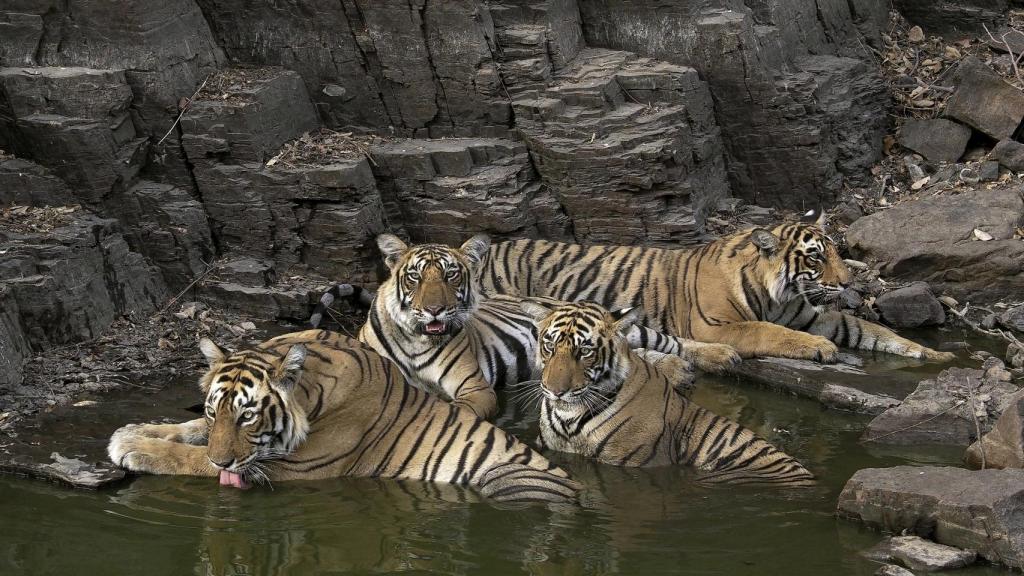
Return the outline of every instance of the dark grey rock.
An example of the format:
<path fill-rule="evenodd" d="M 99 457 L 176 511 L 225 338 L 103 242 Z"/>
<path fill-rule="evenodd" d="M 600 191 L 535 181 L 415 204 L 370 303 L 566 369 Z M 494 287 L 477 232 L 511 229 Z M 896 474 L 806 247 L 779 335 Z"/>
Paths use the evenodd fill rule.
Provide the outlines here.
<path fill-rule="evenodd" d="M 863 437 L 865 441 L 902 445 L 915 444 L 942 444 L 966 446 L 976 440 L 978 428 L 983 433 L 990 431 L 997 419 L 1011 403 L 1018 387 L 1010 383 L 989 377 L 980 370 L 961 368 L 948 368 L 934 378 L 921 381 L 916 390 L 907 396 L 900 405 L 888 409 L 869 423 Z"/>
<path fill-rule="evenodd" d="M 18 158 L 8 156 L 0 158 L 0 205 L 17 204 L 35 206 L 58 206 L 75 204 L 79 201 L 73 196 L 66 183 L 46 168 L 33 162 Z"/>
<path fill-rule="evenodd" d="M 1020 264 L 1024 259 L 1024 243 L 1013 239 L 1014 232 L 1024 214 L 1024 201 L 1015 187 L 989 190 L 969 191 L 955 196 L 927 197 L 909 201 L 860 219 L 850 226 L 847 232 L 847 241 L 852 257 L 873 264 L 888 278 L 926 281 L 939 293 L 947 294 L 959 300 L 978 303 L 1005 299 L 1007 294 L 1024 293 L 1024 272 Z M 994 237 L 993 241 L 983 242 L 974 239 L 974 228 L 982 229 Z"/>
<path fill-rule="evenodd" d="M 371 152 L 375 162 L 374 168 L 389 222 L 402 222 L 413 242 L 436 241 L 460 245 L 470 233 L 484 232 L 496 239 L 539 236 L 555 239 L 572 239 L 565 227 L 569 219 L 550 190 L 541 185 L 524 145 L 510 140 L 477 138 L 472 139 L 418 140 L 397 140 L 375 147 Z"/>
<path fill-rule="evenodd" d="M 945 312 L 942 305 L 933 294 L 927 283 L 923 282 L 916 282 L 910 285 L 881 295 L 875 300 L 875 304 L 886 323 L 896 327 L 909 328 L 941 324 L 945 322 Z"/>
<path fill-rule="evenodd" d="M 124 315 L 150 313 L 170 295 L 156 269 L 150 266 L 141 255 L 130 250 L 115 220 L 99 218 L 79 212 L 71 223 L 46 234 L 23 235 L 0 231 L 0 249 L 5 255 L 0 261 L 0 285 L 6 286 L 17 305 L 19 321 L 26 339 L 35 350 L 98 337 L 113 320 Z"/>
<path fill-rule="evenodd" d="M 836 219 L 840 222 L 847 225 L 851 224 L 865 215 L 863 210 L 856 202 L 846 202 L 841 204 L 836 215 Z"/>
<path fill-rule="evenodd" d="M 1024 393 L 1018 392 L 1011 398 L 1007 407 L 998 418 L 992 430 L 969 446 L 965 455 L 965 459 L 968 464 L 975 467 L 994 468 L 1024 468 Z"/>
<path fill-rule="evenodd" d="M 980 322 L 981 327 L 990 330 L 996 327 L 998 323 L 998 317 L 996 314 L 992 313 L 986 315 Z"/>
<path fill-rule="evenodd" d="M 885 16 L 884 4 L 877 2 L 811 4 L 802 0 L 748 3 L 743 10 L 727 3 L 668 3 L 655 0 L 599 0 L 578 3 L 588 44 L 632 51 L 640 55 L 696 68 L 715 96 L 715 108 L 728 160 L 730 185 L 735 195 L 753 203 L 794 208 L 833 202 L 844 181 L 861 182 L 869 167 L 880 157 L 881 140 L 885 132 L 887 97 L 876 66 L 866 64 L 861 45 L 878 45 Z"/>
<path fill-rule="evenodd" d="M 1001 313 L 998 318 L 999 324 L 1005 328 L 1014 330 L 1019 332 L 1024 333 L 1024 305 L 1019 305 L 1008 309 Z"/>
<path fill-rule="evenodd" d="M 955 119 L 976 129 L 998 140 L 1007 139 L 1014 133 L 1024 117 L 1024 93 L 1007 83 L 996 73 L 974 56 L 968 56 L 960 63 L 953 76 L 958 85 L 956 90 L 948 99 L 944 113 L 947 117 Z"/>
<path fill-rule="evenodd" d="M 190 161 L 194 163 L 207 159 L 235 162 L 266 162 L 279 150 L 284 143 L 318 127 L 319 121 L 301 78 L 295 72 L 277 69 L 266 70 L 266 78 L 260 77 L 224 93 L 228 98 L 213 98 L 196 102 L 181 122 L 183 147 Z"/>
<path fill-rule="evenodd" d="M 900 129 L 898 139 L 900 145 L 916 152 L 933 162 L 956 162 L 963 154 L 971 134 L 971 128 L 946 119 L 931 119 L 923 120 L 907 118 Z"/>
<path fill-rule="evenodd" d="M 108 212 L 117 215 L 123 224 L 129 244 L 160 268 L 165 282 L 174 291 L 180 290 L 205 271 L 206 263 L 214 259 L 215 249 L 203 205 L 184 190 L 171 185 L 142 181 L 128 190 L 116 193 L 108 203 Z"/>
<path fill-rule="evenodd" d="M 983 25 L 987 24 L 990 30 L 994 30 L 999 25 L 1005 23 L 1005 13 L 1008 7 L 1008 0 L 897 0 L 894 4 L 895 8 L 910 21 L 923 26 L 928 34 L 944 34 L 948 35 L 967 32 L 974 32 L 980 35 L 984 34 Z"/>
<path fill-rule="evenodd" d="M 979 177 L 982 182 L 990 182 L 998 180 L 999 176 L 999 163 L 996 161 L 985 161 L 981 163 L 979 170 Z"/>
<path fill-rule="evenodd" d="M 33 160 L 45 166 L 70 185 L 70 190 L 80 202 L 94 207 L 113 191 L 128 186 L 146 160 L 146 141 L 138 136 L 128 108 L 133 98 L 124 71 L 48 67 L 0 69 L 0 143 L 20 157 Z"/>
<path fill-rule="evenodd" d="M 17 66 L 34 64 L 35 53 L 43 33 L 43 19 L 41 13 L 23 13 L 16 9 L 12 11 L 0 11 L 0 38 L 4 38 L 0 45 L 0 66 Z M 44 5 L 43 13 L 45 11 L 45 2 L 39 2 Z"/>
<path fill-rule="evenodd" d="M 1024 171 L 1024 144 L 1013 140 L 1007 139 L 997 143 L 990 154 L 990 158 L 997 161 L 1001 165 L 1014 172 L 1020 172 Z"/>
<path fill-rule="evenodd" d="M 855 310 L 861 307 L 864 303 L 864 299 L 858 291 L 851 289 L 846 289 L 841 292 L 839 298 L 839 302 L 842 308 L 846 309 Z"/>
<path fill-rule="evenodd" d="M 1024 52 L 1024 32 L 1013 29 L 1004 28 L 996 30 L 990 27 L 991 35 L 987 33 L 981 35 L 980 39 L 993 49 L 1000 52 L 1006 52 L 1011 49 L 1015 58 Z"/>
<path fill-rule="evenodd" d="M 1024 368 L 1024 348 L 1015 343 L 1008 344 L 1006 355 L 1006 363 L 1013 368 L 1019 369 L 1020 368 Z"/>
<path fill-rule="evenodd" d="M 947 545 L 974 551 L 987 560 L 1018 568 L 1024 566 L 1024 541 L 1019 511 L 1024 507 L 1024 470 L 991 470 L 971 471 L 960 468 L 900 466 L 891 468 L 861 469 L 848 481 L 838 499 L 837 512 L 840 517 L 859 521 L 892 533 L 908 532 Z"/>
<path fill-rule="evenodd" d="M 17 303 L 10 288 L 0 283 L 0 390 L 13 390 L 20 386 L 23 379 L 23 365 L 25 360 L 30 357 L 32 351 L 25 337 L 23 328 L 20 321 L 20 314 Z"/>
<path fill-rule="evenodd" d="M 229 282 L 203 282 L 198 293 L 203 301 L 215 308 L 242 311 L 254 318 L 266 320 L 288 320 L 304 323 L 308 318 L 313 304 L 321 294 L 313 290 L 294 290 L 288 287 L 246 286 Z"/>

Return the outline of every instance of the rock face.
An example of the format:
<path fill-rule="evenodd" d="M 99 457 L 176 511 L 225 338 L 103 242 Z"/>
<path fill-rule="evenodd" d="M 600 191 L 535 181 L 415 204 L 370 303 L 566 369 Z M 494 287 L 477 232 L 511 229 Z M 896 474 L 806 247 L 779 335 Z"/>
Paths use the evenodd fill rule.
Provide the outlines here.
<path fill-rule="evenodd" d="M 899 132 L 898 140 L 901 146 L 917 152 L 929 160 L 935 162 L 956 162 L 963 154 L 971 135 L 971 129 L 959 123 L 944 119 L 935 119 L 923 120 L 907 118 Z"/>
<path fill-rule="evenodd" d="M 949 546 L 976 551 L 978 555 L 991 561 L 1018 568 L 1024 566 L 1024 527 L 1019 512 L 1024 506 L 1024 470 L 990 470 L 976 471 L 947 467 L 899 467 L 860 470 L 848 481 L 838 499 L 837 512 L 840 517 L 857 520 L 891 533 L 908 532 Z"/>
<path fill-rule="evenodd" d="M 1004 23 L 1005 13 L 1011 3 L 1007 0 L 896 0 L 893 4 L 907 19 L 925 28 L 929 34 L 950 34 L 966 32 L 982 33 L 986 24 L 990 30 L 995 30 L 994 26 Z"/>
<path fill-rule="evenodd" d="M 916 282 L 908 286 L 883 294 L 876 299 L 875 304 L 885 322 L 895 327 L 908 328 L 936 325 L 945 323 L 945 313 L 942 305 L 933 294 L 927 283 L 923 282 Z"/>
<path fill-rule="evenodd" d="M 949 368 L 933 379 L 923 380 L 915 391 L 908 395 L 901 404 L 888 409 L 870 422 L 864 435 L 864 440 L 889 444 L 946 444 L 966 446 L 977 439 L 977 428 L 983 433 L 990 431 L 996 420 L 1012 403 L 1018 387 L 979 370 L 960 368 Z"/>
<path fill-rule="evenodd" d="M 995 300 L 1024 290 L 1024 243 L 1013 239 L 1015 230 L 1024 216 L 1024 201 L 1018 188 L 997 189 L 966 192 L 955 196 L 927 197 L 902 203 L 887 210 L 858 219 L 847 230 L 847 241 L 854 258 L 878 265 L 883 274 L 902 280 L 924 280 L 939 293 L 949 294 L 961 301 L 981 302 Z M 975 228 L 991 234 L 994 240 L 986 242 L 976 240 L 973 232 Z"/>
<path fill-rule="evenodd" d="M 968 464 L 975 467 L 996 468 L 1024 468 L 1024 393 L 1017 393 L 1010 399 L 1008 407 L 999 417 L 993 429 L 971 445 L 968 449 L 965 458 Z"/>
<path fill-rule="evenodd" d="M 716 101 L 715 111 L 725 144 L 733 193 L 756 204 L 794 207 L 831 201 L 843 178 L 855 180 L 879 157 L 877 144 L 884 133 L 886 96 L 874 66 L 866 66 L 858 53 L 861 44 L 877 44 L 886 6 L 876 2 L 833 3 L 813 5 L 803 1 L 780 0 L 752 3 L 724 2 L 671 4 L 652 0 L 594 0 L 580 3 L 584 34 L 589 45 L 616 48 L 696 68 L 707 81 Z"/>

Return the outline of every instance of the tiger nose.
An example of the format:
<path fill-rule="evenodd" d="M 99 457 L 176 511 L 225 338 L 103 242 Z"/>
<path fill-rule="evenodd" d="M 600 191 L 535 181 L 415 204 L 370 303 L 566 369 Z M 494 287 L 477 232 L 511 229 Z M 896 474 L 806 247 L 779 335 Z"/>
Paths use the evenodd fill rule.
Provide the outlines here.
<path fill-rule="evenodd" d="M 424 308 L 427 312 L 435 316 L 439 316 L 444 309 L 444 306 L 428 306 Z"/>
<path fill-rule="evenodd" d="M 224 461 L 216 461 L 211 458 L 211 462 L 216 466 L 220 468 L 225 469 L 230 468 L 235 462 L 235 458 L 231 458 Z"/>

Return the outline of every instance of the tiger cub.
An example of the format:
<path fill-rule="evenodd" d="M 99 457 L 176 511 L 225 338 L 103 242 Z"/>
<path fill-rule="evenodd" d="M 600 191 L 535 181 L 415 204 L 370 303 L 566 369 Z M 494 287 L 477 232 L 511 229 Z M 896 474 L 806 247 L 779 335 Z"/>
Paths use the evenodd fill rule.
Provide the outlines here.
<path fill-rule="evenodd" d="M 520 309 L 520 297 L 504 296 L 482 299 L 473 277 L 491 242 L 485 234 L 472 237 L 459 248 L 430 244 L 409 247 L 396 236 L 385 234 L 378 237 L 378 244 L 390 273 L 371 302 L 367 320 L 359 332 L 359 339 L 396 364 L 409 381 L 422 388 L 439 394 L 485 419 L 493 418 L 498 410 L 495 388 L 530 380 L 537 376 L 533 362 L 536 338 L 532 319 Z M 641 326 L 632 326 L 626 336 L 631 344 L 691 358 L 702 368 L 719 369 L 739 361 L 735 351 L 726 345 L 700 343 L 663 335 Z M 326 295 L 309 321 L 315 326 L 331 299 Z M 356 287 L 341 284 L 333 289 L 337 293 L 356 294 Z"/>
<path fill-rule="evenodd" d="M 536 358 L 543 371 L 539 385 L 542 399 L 540 421 L 541 443 L 545 448 L 584 455 L 607 464 L 636 467 L 682 464 L 699 470 L 703 481 L 801 486 L 814 484 L 813 475 L 794 459 L 740 425 L 697 406 L 675 390 L 681 367 L 676 357 L 631 350 L 621 334 L 642 315 L 638 309 L 613 314 L 593 302 L 580 302 L 552 308 L 536 302 L 524 301 L 523 308 L 536 320 L 540 342 Z"/>
<path fill-rule="evenodd" d="M 205 417 L 180 424 L 132 424 L 115 431 L 107 449 L 112 462 L 133 472 L 219 477 L 219 484 L 247 488 L 250 484 L 281 480 L 320 479 L 347 476 L 375 477 L 449 483 L 474 487 L 483 495 L 499 501 L 572 501 L 581 487 L 561 469 L 511 435 L 457 407 L 407 384 L 392 364 L 358 341 L 328 331 L 312 330 L 272 338 L 253 349 L 227 352 L 206 338 L 199 345 L 210 367 L 199 383 L 205 395 Z"/>
<path fill-rule="evenodd" d="M 833 362 L 838 357 L 837 345 L 943 362 L 954 359 L 953 353 L 933 350 L 902 337 L 886 327 L 827 308 L 850 283 L 850 272 L 824 228 L 824 219 L 820 216 L 817 221 L 782 224 L 770 230 L 759 228 L 741 231 L 698 248 L 670 249 L 643 247 L 585 246 L 537 240 L 515 240 L 493 245 L 478 275 L 483 293 L 549 297 L 567 301 L 592 300 L 610 309 L 638 306 L 643 310 L 643 323 L 655 330 L 678 337 L 729 344 L 743 357 L 775 356 Z"/>

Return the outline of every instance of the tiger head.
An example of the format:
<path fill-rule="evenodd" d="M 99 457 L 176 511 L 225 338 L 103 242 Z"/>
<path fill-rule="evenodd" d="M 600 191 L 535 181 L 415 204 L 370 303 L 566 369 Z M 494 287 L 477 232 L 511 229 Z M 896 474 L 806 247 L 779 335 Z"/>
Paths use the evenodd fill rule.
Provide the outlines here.
<path fill-rule="evenodd" d="M 473 236 L 459 248 L 430 244 L 409 247 L 399 238 L 390 234 L 381 234 L 377 241 L 391 275 L 381 286 L 378 295 L 399 327 L 409 333 L 423 335 L 430 338 L 443 339 L 455 334 L 465 325 L 478 303 L 473 275 L 481 261 L 485 258 L 490 245 L 490 239 L 485 235 Z"/>
<path fill-rule="evenodd" d="M 532 300 L 526 300 L 521 305 L 522 309 L 536 321 L 538 344 L 536 355 L 537 364 L 542 370 L 540 388 L 545 400 L 558 408 L 578 406 L 593 408 L 606 403 L 618 391 L 630 370 L 628 343 L 621 335 L 640 318 L 643 309 L 631 308 L 612 313 L 593 302 L 568 303 L 552 309 Z"/>
<path fill-rule="evenodd" d="M 761 228 L 749 231 L 749 240 L 756 248 L 760 257 L 756 265 L 756 269 L 776 302 L 784 302 L 794 297 L 802 297 L 815 307 L 834 301 L 850 282 L 850 273 L 833 240 L 826 233 L 823 213 L 814 221 L 779 225 L 771 231 Z"/>
<path fill-rule="evenodd" d="M 209 428 L 207 455 L 211 463 L 221 471 L 221 484 L 227 479 L 240 488 L 249 481 L 264 478 L 259 461 L 277 458 L 292 452 L 305 440 L 309 426 L 306 416 L 292 397 L 292 392 L 301 376 L 307 350 L 301 344 L 292 346 L 284 356 L 261 350 L 243 350 L 229 353 L 208 338 L 200 340 L 200 348 L 209 363 L 209 369 L 200 380 L 200 385 L 206 394 L 205 415 Z"/>

